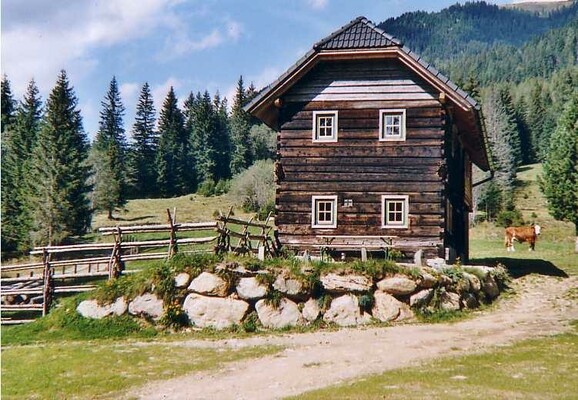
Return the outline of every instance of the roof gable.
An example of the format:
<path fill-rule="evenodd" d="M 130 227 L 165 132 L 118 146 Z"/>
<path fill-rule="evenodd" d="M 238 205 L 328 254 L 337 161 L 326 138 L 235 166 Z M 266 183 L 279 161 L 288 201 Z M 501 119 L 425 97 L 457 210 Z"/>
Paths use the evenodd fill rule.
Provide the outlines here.
<path fill-rule="evenodd" d="M 362 49 L 379 48 L 403 45 L 398 40 L 377 27 L 364 17 L 359 17 L 317 43 L 312 47 L 316 50 L 356 49 Z"/>

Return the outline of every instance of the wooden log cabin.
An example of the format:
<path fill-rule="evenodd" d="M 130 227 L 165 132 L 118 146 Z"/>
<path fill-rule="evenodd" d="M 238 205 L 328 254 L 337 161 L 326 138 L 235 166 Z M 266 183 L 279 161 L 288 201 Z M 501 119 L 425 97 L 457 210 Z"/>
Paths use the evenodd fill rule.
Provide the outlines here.
<path fill-rule="evenodd" d="M 274 82 L 259 93 L 244 109 L 278 132 L 278 146 L 276 167 L 276 222 L 280 245 L 296 250 L 312 250 L 324 247 L 340 251 L 395 247 L 410 257 L 421 248 L 426 257 L 468 258 L 468 215 L 472 207 L 472 162 L 486 172 L 490 169 L 484 126 L 479 106 L 475 100 L 417 55 L 363 17 L 359 17 L 314 45 L 309 52 Z"/>

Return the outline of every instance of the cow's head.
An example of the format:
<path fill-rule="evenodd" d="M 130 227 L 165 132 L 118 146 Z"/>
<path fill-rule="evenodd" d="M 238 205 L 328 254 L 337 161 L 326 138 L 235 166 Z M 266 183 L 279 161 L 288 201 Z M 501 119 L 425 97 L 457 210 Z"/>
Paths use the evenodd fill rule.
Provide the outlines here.
<path fill-rule="evenodd" d="M 541 227 L 540 226 L 536 224 L 535 226 L 534 224 L 534 230 L 536 235 L 540 235 L 541 231 Z"/>

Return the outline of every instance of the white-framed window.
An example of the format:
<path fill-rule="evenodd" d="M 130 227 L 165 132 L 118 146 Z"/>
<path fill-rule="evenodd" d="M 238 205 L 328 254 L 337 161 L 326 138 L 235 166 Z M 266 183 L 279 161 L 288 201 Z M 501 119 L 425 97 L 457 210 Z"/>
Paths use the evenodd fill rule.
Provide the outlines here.
<path fill-rule="evenodd" d="M 408 211 L 409 209 L 409 196 L 405 195 L 382 195 L 382 228 L 397 228 L 401 229 L 409 227 Z"/>
<path fill-rule="evenodd" d="M 313 111 L 313 142 L 337 142 L 338 122 L 338 111 Z"/>
<path fill-rule="evenodd" d="M 329 196 L 323 196 L 312 196 L 312 228 L 337 228 L 337 195 Z"/>
<path fill-rule="evenodd" d="M 406 137 L 406 109 L 393 109 L 391 110 L 380 110 L 379 119 L 379 141 L 404 141 Z"/>

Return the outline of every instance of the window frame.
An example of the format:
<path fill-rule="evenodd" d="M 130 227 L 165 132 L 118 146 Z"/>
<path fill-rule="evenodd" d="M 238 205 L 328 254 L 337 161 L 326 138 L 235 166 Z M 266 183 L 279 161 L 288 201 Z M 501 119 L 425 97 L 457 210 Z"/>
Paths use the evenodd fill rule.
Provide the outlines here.
<path fill-rule="evenodd" d="M 406 109 L 380 109 L 379 112 L 379 142 L 398 141 L 406 141 Z M 388 127 L 385 123 L 385 115 L 397 115 L 401 116 L 400 129 L 400 135 L 386 136 L 385 133 L 385 129 Z"/>
<path fill-rule="evenodd" d="M 312 195 L 311 228 L 332 229 L 337 228 L 337 217 L 338 195 Z M 319 215 L 318 205 L 320 201 L 326 201 L 332 203 L 332 207 L 331 214 L 332 220 L 330 224 L 324 223 L 319 223 L 318 219 Z"/>
<path fill-rule="evenodd" d="M 409 195 L 403 195 L 385 194 L 381 196 L 382 218 L 382 228 L 387 229 L 405 229 L 409 228 Z M 391 224 L 388 220 L 387 212 L 388 212 L 386 205 L 388 201 L 402 202 L 403 206 L 402 212 L 403 220 L 403 224 Z"/>
<path fill-rule="evenodd" d="M 329 143 L 333 143 L 338 141 L 338 110 L 321 110 L 319 111 L 313 111 L 312 134 L 312 138 L 313 142 Z M 329 116 L 333 117 L 332 135 L 330 136 L 319 137 L 319 134 L 318 117 Z"/>

